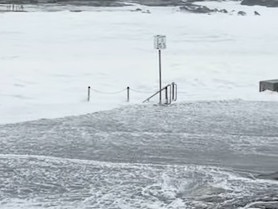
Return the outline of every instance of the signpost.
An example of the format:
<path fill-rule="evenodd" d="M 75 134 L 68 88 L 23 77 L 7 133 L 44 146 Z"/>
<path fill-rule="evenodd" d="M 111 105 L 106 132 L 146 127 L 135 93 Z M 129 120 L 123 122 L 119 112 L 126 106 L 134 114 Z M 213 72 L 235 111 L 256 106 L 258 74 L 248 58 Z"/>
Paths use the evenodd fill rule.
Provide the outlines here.
<path fill-rule="evenodd" d="M 159 60 L 159 104 L 163 103 L 162 102 L 161 99 L 162 101 L 162 94 L 161 90 L 162 86 L 161 69 L 161 51 L 162 49 L 166 49 L 166 36 L 164 35 L 157 35 L 155 36 L 154 37 L 154 48 L 158 50 Z"/>

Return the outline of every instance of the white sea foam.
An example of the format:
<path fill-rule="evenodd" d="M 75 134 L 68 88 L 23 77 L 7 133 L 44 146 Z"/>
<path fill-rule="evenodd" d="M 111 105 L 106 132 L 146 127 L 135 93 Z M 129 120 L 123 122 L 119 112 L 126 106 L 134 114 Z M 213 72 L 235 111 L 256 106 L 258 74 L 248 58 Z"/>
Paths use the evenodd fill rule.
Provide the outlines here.
<path fill-rule="evenodd" d="M 163 85 L 173 81 L 177 82 L 179 91 L 178 100 L 183 101 L 236 99 L 240 98 L 246 100 L 266 100 L 277 101 L 278 96 L 269 92 L 258 93 L 258 81 L 266 79 L 275 79 L 276 74 L 278 43 L 276 38 L 278 29 L 273 19 L 277 19 L 277 13 L 275 9 L 259 7 L 245 7 L 234 1 L 229 3 L 205 3 L 212 7 L 224 7 L 230 10 L 258 10 L 261 14 L 260 18 L 250 14 L 244 17 L 225 14 L 199 15 L 180 12 L 177 7 L 147 7 L 135 5 L 131 7 L 111 8 L 94 8 L 86 7 L 84 12 L 74 13 L 68 11 L 52 12 L 45 12 L 39 7 L 36 12 L 18 13 L 2 13 L 0 17 L 0 43 L 1 47 L 0 58 L 1 77 L 0 90 L 0 123 L 5 123 L 31 120 L 41 118 L 53 118 L 68 115 L 75 115 L 118 107 L 125 104 L 126 92 L 113 95 L 103 94 L 91 91 L 91 103 L 86 102 L 87 96 L 87 85 L 99 91 L 110 92 L 122 90 L 128 86 L 132 89 L 142 92 L 131 91 L 131 103 L 136 104 L 140 103 L 158 89 L 157 53 L 153 48 L 153 34 L 165 34 L 167 38 L 167 49 L 162 53 Z M 146 14 L 139 12 L 130 12 L 137 7 L 150 10 L 152 14 Z"/>
<path fill-rule="evenodd" d="M 208 166 L 188 165 L 184 166 L 166 165 L 155 165 L 111 163 L 57 158 L 44 156 L 0 155 L 1 167 L 1 171 L 6 172 L 6 175 L 1 174 L 0 178 L 4 185 L 1 189 L 1 208 L 62 208 L 74 208 L 83 209 L 92 207 L 103 208 L 110 208 L 114 207 L 127 208 L 153 208 L 157 207 L 162 208 L 199 208 L 200 204 L 208 208 L 215 208 L 219 203 L 223 209 L 224 207 L 228 208 L 235 204 L 244 204 L 243 196 L 249 197 L 256 194 L 258 199 L 261 192 L 264 193 L 264 198 L 269 193 L 268 188 L 271 184 L 272 190 L 278 189 L 272 182 L 262 181 L 242 177 L 238 174 L 231 170 L 224 170 L 220 168 Z"/>

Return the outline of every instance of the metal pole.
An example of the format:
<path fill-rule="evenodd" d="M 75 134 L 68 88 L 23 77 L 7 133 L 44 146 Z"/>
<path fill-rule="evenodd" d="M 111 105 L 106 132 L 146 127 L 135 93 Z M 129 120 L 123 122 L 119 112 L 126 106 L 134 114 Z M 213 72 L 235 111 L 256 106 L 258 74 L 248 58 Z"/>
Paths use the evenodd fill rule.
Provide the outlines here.
<path fill-rule="evenodd" d="M 172 98 L 173 102 L 175 99 L 175 94 L 174 96 L 175 92 L 175 84 L 176 83 L 172 82 Z"/>
<path fill-rule="evenodd" d="M 168 101 L 168 86 L 166 86 L 165 91 L 165 101 L 166 99 L 165 104 L 169 104 Z"/>
<path fill-rule="evenodd" d="M 90 86 L 88 86 L 88 96 L 87 100 L 89 103 L 90 99 Z"/>
<path fill-rule="evenodd" d="M 130 87 L 127 87 L 127 102 L 131 101 L 130 100 Z"/>
<path fill-rule="evenodd" d="M 161 91 L 162 85 L 161 70 L 161 50 L 159 49 L 158 53 L 159 51 L 159 104 L 162 104 L 162 92 Z"/>

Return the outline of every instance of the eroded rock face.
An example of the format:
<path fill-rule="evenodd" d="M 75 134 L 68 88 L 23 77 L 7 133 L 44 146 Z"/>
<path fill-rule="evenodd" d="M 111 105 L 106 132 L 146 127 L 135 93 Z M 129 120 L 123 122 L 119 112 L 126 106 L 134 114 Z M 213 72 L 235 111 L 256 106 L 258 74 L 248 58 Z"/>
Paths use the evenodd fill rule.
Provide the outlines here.
<path fill-rule="evenodd" d="M 243 5 L 253 6 L 256 5 L 271 7 L 278 7 L 278 0 L 244 0 L 240 3 Z"/>
<path fill-rule="evenodd" d="M 185 11 L 195 13 L 208 13 L 215 12 L 215 10 L 209 9 L 209 8 L 205 6 L 201 6 L 192 4 L 186 4 L 188 5 L 181 6 L 180 9 L 181 11 Z"/>
<path fill-rule="evenodd" d="M 225 9 L 221 9 L 221 10 L 214 8 L 215 9 L 207 8 L 209 7 L 199 5 L 192 3 L 186 2 L 188 3 L 186 3 L 182 6 L 180 8 L 181 11 L 191 12 L 192 13 L 207 14 L 219 12 L 220 13 L 226 13 L 227 15 L 228 11 Z"/>

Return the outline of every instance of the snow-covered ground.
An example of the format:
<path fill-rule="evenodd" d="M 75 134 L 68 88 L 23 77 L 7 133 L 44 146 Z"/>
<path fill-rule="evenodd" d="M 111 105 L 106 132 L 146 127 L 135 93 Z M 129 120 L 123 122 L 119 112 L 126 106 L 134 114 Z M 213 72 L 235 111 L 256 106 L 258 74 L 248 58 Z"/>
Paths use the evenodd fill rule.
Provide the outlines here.
<path fill-rule="evenodd" d="M 91 85 L 93 89 L 105 92 L 119 92 L 128 86 L 135 91 L 131 92 L 131 102 L 138 104 L 158 89 L 158 74 L 157 53 L 153 48 L 153 35 L 164 33 L 167 37 L 167 49 L 163 52 L 162 67 L 164 84 L 174 81 L 178 84 L 179 94 L 179 101 L 213 100 L 224 99 L 263 100 L 278 101 L 277 93 L 258 93 L 258 84 L 260 80 L 277 78 L 278 54 L 278 26 L 274 20 L 278 18 L 278 14 L 276 9 L 260 7 L 248 7 L 240 6 L 238 2 L 226 3 L 205 3 L 212 8 L 225 8 L 232 14 L 224 14 L 200 15 L 181 12 L 177 7 L 154 7 L 136 6 L 113 8 L 99 8 L 81 7 L 85 12 L 69 12 L 70 6 L 61 8 L 57 7 L 37 8 L 29 6 L 26 13 L 0 13 L 0 116 L 0 123 L 7 123 L 31 120 L 42 118 L 52 118 L 70 115 L 75 115 L 118 107 L 126 104 L 126 92 L 115 94 L 103 94 L 92 92 L 91 103 L 86 102 L 87 94 L 87 86 Z M 151 14 L 130 11 L 138 7 L 146 10 L 150 10 Z M 247 12 L 247 16 L 237 16 L 232 10 L 238 11 L 242 10 Z M 254 16 L 255 9 L 262 16 Z M 58 12 L 44 12 L 51 9 Z"/>

